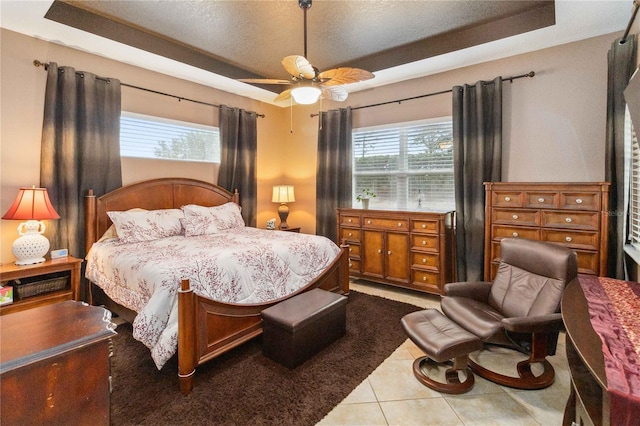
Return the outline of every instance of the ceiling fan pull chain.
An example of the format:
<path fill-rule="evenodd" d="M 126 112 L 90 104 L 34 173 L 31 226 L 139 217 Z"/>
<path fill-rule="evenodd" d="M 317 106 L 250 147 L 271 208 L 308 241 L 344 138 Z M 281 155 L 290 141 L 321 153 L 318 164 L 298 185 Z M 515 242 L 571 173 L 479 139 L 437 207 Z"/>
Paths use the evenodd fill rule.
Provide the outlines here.
<path fill-rule="evenodd" d="M 293 97 L 290 97 L 290 133 L 293 134 Z"/>

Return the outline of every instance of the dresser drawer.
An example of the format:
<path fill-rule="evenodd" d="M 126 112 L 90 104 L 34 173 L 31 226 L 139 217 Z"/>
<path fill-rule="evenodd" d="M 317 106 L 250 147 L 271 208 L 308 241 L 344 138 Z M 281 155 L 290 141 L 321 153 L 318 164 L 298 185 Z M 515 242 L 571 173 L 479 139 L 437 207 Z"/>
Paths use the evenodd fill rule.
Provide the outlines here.
<path fill-rule="evenodd" d="M 600 193 L 590 192 L 570 192 L 561 192 L 560 197 L 560 202 L 559 206 L 561 209 L 574 210 L 585 210 L 600 211 L 600 200 L 601 196 Z"/>
<path fill-rule="evenodd" d="M 428 253 L 412 252 L 412 266 L 414 267 L 429 268 L 433 269 L 438 270 L 439 266 L 439 262 L 440 256 L 436 253 Z"/>
<path fill-rule="evenodd" d="M 571 248 L 577 249 L 598 250 L 599 246 L 599 232 L 582 232 L 562 230 L 556 230 L 542 229 L 542 240 L 545 241 L 561 244 Z"/>
<path fill-rule="evenodd" d="M 411 250 L 417 250 L 438 251 L 439 247 L 439 235 L 411 235 Z"/>
<path fill-rule="evenodd" d="M 493 192 L 493 206 L 498 207 L 523 207 L 523 193 L 520 191 L 503 191 L 497 190 Z"/>
<path fill-rule="evenodd" d="M 360 274 L 360 270 L 361 261 L 358 259 L 351 259 L 350 257 L 349 262 L 349 268 L 350 272 L 354 272 L 355 273 Z"/>
<path fill-rule="evenodd" d="M 599 270 L 599 256 L 598 252 L 593 252 L 578 250 L 576 250 L 577 257 L 578 263 L 578 272 L 584 274 L 597 275 L 597 271 Z"/>
<path fill-rule="evenodd" d="M 345 239 L 348 241 L 354 241 L 359 242 L 361 239 L 361 233 L 360 229 L 348 228 L 342 228 L 341 231 L 340 240 Z"/>
<path fill-rule="evenodd" d="M 411 220 L 411 232 L 428 233 L 437 233 L 439 230 L 439 221 L 435 220 Z"/>
<path fill-rule="evenodd" d="M 524 205 L 529 208 L 555 208 L 558 204 L 559 194 L 555 192 L 535 191 L 526 191 Z"/>
<path fill-rule="evenodd" d="M 346 215 L 340 215 L 340 224 L 343 225 L 350 226 L 348 225 L 355 226 L 359 226 L 360 224 L 360 217 L 358 216 Z"/>
<path fill-rule="evenodd" d="M 412 283 L 417 286 L 438 286 L 439 278 L 439 272 L 428 271 L 424 270 L 412 269 Z"/>
<path fill-rule="evenodd" d="M 361 248 L 359 244 L 349 244 L 349 248 L 348 249 L 350 258 L 351 257 L 360 257 L 360 250 Z"/>
<path fill-rule="evenodd" d="M 540 226 L 540 215 L 539 211 L 535 210 L 500 209 L 496 208 L 492 212 L 494 223 L 509 224 L 524 226 Z"/>
<path fill-rule="evenodd" d="M 586 212 L 564 211 L 542 211 L 542 226 L 547 227 L 558 227 L 576 229 L 595 230 L 599 229 L 599 212 Z"/>
<path fill-rule="evenodd" d="M 363 227 L 368 228 L 382 229 L 386 230 L 390 230 L 409 231 L 409 219 L 402 218 L 400 219 L 393 219 L 370 217 L 363 217 Z"/>
<path fill-rule="evenodd" d="M 493 225 L 493 238 L 498 240 L 507 237 L 524 238 L 538 240 L 540 239 L 540 229 L 512 226 Z"/>

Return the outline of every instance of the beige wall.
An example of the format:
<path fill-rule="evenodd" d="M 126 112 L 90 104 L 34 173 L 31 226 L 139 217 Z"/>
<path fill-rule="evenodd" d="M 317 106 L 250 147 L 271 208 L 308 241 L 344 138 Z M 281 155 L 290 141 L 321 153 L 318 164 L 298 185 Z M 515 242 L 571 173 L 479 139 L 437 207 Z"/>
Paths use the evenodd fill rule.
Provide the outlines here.
<path fill-rule="evenodd" d="M 2 114 L 0 118 L 1 212 L 6 211 L 19 187 L 39 183 L 39 158 L 44 88 L 46 73 L 32 65 L 32 60 L 50 61 L 118 79 L 124 82 L 203 101 L 253 110 L 268 116 L 258 120 L 258 226 L 263 227 L 266 220 L 277 215 L 275 205 L 270 202 L 271 186 L 277 184 L 295 184 L 296 202 L 290 205 L 289 225 L 302 227 L 304 232 L 315 233 L 315 183 L 318 119 L 308 115 L 318 112 L 318 106 L 280 108 L 51 43 L 2 30 L 0 34 L 0 89 Z M 352 94 L 344 104 L 324 103 L 323 109 L 345 106 L 354 107 L 448 89 L 454 85 L 535 71 L 536 78 L 518 80 L 504 85 L 504 179 L 510 181 L 598 181 L 604 178 L 604 144 L 606 100 L 606 53 L 612 40 L 620 34 L 613 34 L 562 46 Z M 134 90 L 123 88 L 123 110 L 212 125 L 217 125 L 217 110 L 199 105 Z M 410 120 L 447 116 L 451 114 L 451 95 L 440 95 L 419 100 L 354 111 L 354 126 L 359 127 Z M 178 170 L 166 167 L 163 162 L 123 160 L 125 182 L 167 174 L 197 177 L 214 182 L 215 170 L 187 166 Z M 2 220 L 0 261 L 13 261 L 9 246 L 15 238 L 16 222 Z"/>

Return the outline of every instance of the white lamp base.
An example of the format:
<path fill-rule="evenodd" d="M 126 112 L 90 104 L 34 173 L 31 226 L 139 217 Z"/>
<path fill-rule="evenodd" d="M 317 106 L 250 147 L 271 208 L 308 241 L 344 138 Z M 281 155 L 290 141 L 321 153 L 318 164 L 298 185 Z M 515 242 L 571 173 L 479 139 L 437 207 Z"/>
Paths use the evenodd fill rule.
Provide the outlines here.
<path fill-rule="evenodd" d="M 18 229 L 21 236 L 15 240 L 12 246 L 12 252 L 16 259 L 15 265 L 27 265 L 41 263 L 45 261 L 44 255 L 49 251 L 50 244 L 47 238 L 43 235 L 41 230 L 44 226 L 40 227 L 41 223 L 37 221 L 29 221 L 20 225 Z M 25 233 L 20 230 L 24 225 Z"/>

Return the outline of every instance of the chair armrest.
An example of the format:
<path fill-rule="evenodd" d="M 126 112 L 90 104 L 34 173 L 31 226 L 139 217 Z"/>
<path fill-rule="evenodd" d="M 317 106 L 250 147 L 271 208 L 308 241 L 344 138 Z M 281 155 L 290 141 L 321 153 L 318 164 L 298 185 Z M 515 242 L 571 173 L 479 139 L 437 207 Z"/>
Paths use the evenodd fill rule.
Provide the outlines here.
<path fill-rule="evenodd" d="M 506 330 L 514 332 L 527 333 L 539 333 L 559 331 L 564 330 L 564 326 L 560 312 L 555 314 L 527 317 L 517 317 L 505 318 L 500 321 Z"/>
<path fill-rule="evenodd" d="M 444 295 L 450 297 L 463 297 L 473 299 L 479 301 L 486 302 L 488 299 L 492 283 L 490 282 L 456 282 L 452 283 L 449 283 L 444 286 Z"/>

